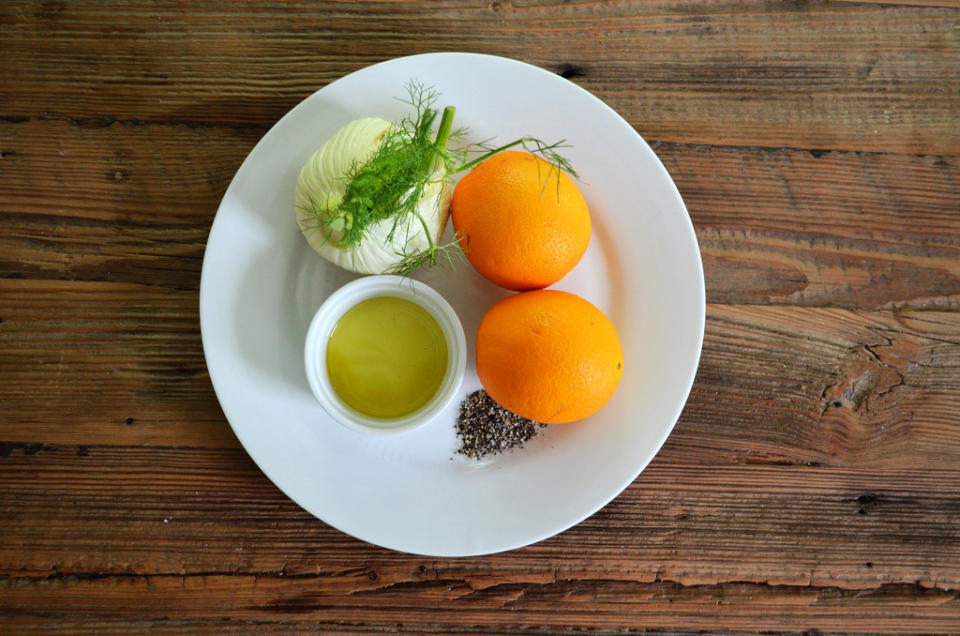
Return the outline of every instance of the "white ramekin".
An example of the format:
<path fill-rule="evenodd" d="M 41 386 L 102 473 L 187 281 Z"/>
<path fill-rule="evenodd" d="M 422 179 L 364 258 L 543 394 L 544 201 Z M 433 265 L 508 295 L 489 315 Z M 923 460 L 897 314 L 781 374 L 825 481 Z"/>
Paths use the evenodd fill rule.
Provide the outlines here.
<path fill-rule="evenodd" d="M 426 424 L 446 408 L 457 394 L 464 375 L 467 355 L 465 335 L 459 318 L 444 298 L 427 285 L 413 279 L 389 275 L 378 275 L 360 278 L 345 285 L 328 297 L 315 314 L 308 330 L 305 346 L 305 370 L 312 392 L 325 411 L 337 422 L 348 428 L 366 433 L 385 434 L 408 431 Z M 447 368 L 440 386 L 433 398 L 418 410 L 398 418 L 387 419 L 368 416 L 347 405 L 333 389 L 326 367 L 327 346 L 332 332 L 338 321 L 348 310 L 363 301 L 375 297 L 399 297 L 418 304 L 436 320 L 444 335 L 447 348 Z"/>

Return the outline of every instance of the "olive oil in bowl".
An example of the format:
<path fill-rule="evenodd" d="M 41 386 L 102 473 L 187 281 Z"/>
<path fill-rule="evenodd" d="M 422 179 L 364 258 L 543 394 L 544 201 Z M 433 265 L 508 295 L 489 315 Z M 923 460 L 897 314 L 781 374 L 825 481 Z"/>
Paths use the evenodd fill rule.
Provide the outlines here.
<path fill-rule="evenodd" d="M 437 419 L 451 405 L 458 393 L 465 371 L 467 355 L 466 339 L 457 313 L 437 291 L 417 280 L 390 275 L 374 275 L 353 280 L 331 294 L 316 312 L 308 329 L 304 347 L 306 377 L 312 393 L 332 420 L 357 432 L 388 435 L 411 431 Z"/>
<path fill-rule="evenodd" d="M 391 296 L 382 296 L 364 300 L 353 306 L 337 321 L 327 345 L 326 366 L 332 387 L 343 402 L 359 412 L 375 418 L 394 419 L 415 412 L 429 402 L 438 391 L 446 373 L 448 353 L 444 334 L 439 324 L 424 308 L 409 300 Z"/>

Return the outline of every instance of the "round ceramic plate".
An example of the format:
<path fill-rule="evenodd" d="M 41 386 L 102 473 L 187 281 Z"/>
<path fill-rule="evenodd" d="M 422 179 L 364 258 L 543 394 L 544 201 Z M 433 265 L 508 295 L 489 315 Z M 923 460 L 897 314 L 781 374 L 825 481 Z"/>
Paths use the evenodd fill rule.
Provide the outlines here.
<path fill-rule="evenodd" d="M 289 112 L 261 140 L 241 166 L 223 198 L 209 236 L 203 266 L 200 297 L 202 337 L 209 372 L 223 411 L 245 449 L 269 478 L 293 500 L 326 523 L 360 539 L 399 551 L 440 556 L 477 555 L 521 547 L 563 531 L 600 509 L 632 482 L 658 451 L 681 413 L 697 368 L 703 334 L 705 307 L 703 273 L 696 237 L 681 197 L 658 158 L 630 125 L 598 99 L 572 83 L 542 69 L 508 59 L 474 54 L 440 53 L 395 59 L 366 68 L 325 86 Z M 593 233 L 585 258 L 555 288 L 576 293 L 598 306 L 616 325 L 624 348 L 624 375 L 612 400 L 595 416 L 574 424 L 551 426 L 522 448 L 479 461 L 458 455 L 455 427 L 460 399 L 426 427 L 393 436 L 367 436 L 339 426 L 328 417 L 310 392 L 303 365 L 303 346 L 311 316 L 329 294 L 356 276 L 323 261 L 298 233 L 293 209 L 296 178 L 307 157 L 338 129 L 356 117 L 377 116 L 394 121 L 412 113 L 402 99 L 409 80 L 416 80 L 441 92 L 437 106 L 456 105 L 455 126 L 469 128 L 468 140 L 505 142 L 524 136 L 566 141 L 564 152 L 580 175 L 578 183 L 592 211 Z M 440 292 L 460 314 L 470 350 L 461 398 L 480 387 L 474 368 L 473 341 L 485 310 L 509 293 L 485 281 L 465 262 L 453 270 L 442 267 L 415 276 Z"/>

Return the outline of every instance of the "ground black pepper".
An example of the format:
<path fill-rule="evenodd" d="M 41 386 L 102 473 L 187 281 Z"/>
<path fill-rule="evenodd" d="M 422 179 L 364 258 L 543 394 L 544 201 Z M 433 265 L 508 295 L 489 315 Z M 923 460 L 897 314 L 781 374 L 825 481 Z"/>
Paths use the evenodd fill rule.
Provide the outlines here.
<path fill-rule="evenodd" d="M 503 408 L 491 399 L 485 391 L 478 390 L 466 397 L 460 406 L 460 413 L 456 426 L 456 430 L 461 444 L 457 453 L 474 459 L 478 459 L 524 445 L 528 441 L 537 435 L 546 425 L 519 416 Z"/>

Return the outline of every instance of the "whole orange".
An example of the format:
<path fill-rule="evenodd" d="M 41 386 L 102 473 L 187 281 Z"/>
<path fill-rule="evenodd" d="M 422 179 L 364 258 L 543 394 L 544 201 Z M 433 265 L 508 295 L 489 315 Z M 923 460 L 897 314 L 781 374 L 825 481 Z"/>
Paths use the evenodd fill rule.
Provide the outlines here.
<path fill-rule="evenodd" d="M 577 264 L 587 249 L 591 230 L 589 211 L 582 194 L 568 175 L 540 158 L 526 152 L 504 151 L 481 163 L 460 180 L 454 191 L 451 206 L 453 224 L 468 259 L 478 272 L 493 283 L 512 290 L 540 289 L 558 281 Z"/>
<path fill-rule="evenodd" d="M 544 423 L 566 423 L 587 417 L 598 411 L 612 396 L 622 375 L 623 355 L 617 332 L 608 318 L 592 304 L 576 295 L 554 290 L 539 290 L 513 295 L 495 304 L 484 317 L 479 328 L 476 345 L 477 370 L 480 381 L 491 398 L 507 410 L 527 418 Z"/>

